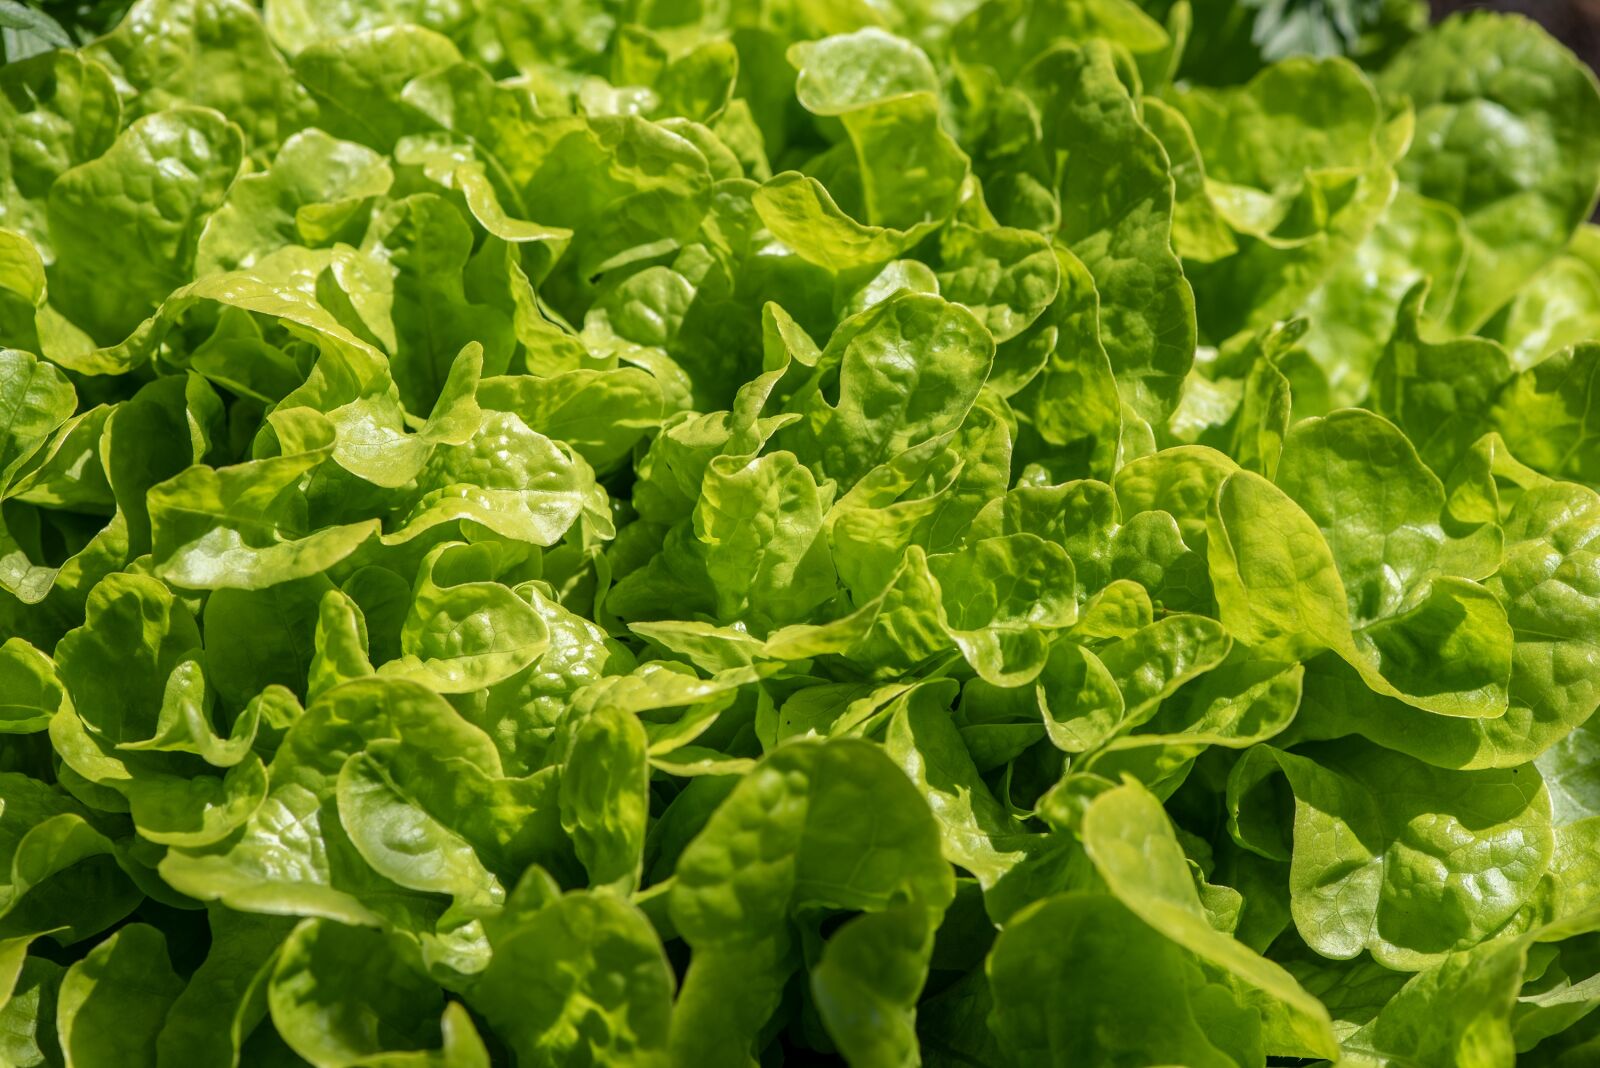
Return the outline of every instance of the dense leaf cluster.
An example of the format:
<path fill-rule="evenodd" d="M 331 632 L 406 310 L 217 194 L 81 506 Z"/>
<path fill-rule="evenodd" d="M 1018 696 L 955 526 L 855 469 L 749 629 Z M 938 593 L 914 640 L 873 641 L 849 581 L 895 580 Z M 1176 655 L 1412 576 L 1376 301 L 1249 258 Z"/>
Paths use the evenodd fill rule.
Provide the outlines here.
<path fill-rule="evenodd" d="M 1600 1057 L 1600 361 L 1600 231 L 1586 225 L 1600 179 L 1600 95 L 1590 74 L 1530 22 L 1476 15 L 1427 30 L 1409 2 L 645 0 L 140 0 L 109 34 L 65 51 L 58 26 L 7 3 L 0 93 L 0 1062 L 77 1068 L 621 1066 L 944 1066 L 1263 1065 L 1271 1056 L 1417 1068 L 1597 1063 Z"/>

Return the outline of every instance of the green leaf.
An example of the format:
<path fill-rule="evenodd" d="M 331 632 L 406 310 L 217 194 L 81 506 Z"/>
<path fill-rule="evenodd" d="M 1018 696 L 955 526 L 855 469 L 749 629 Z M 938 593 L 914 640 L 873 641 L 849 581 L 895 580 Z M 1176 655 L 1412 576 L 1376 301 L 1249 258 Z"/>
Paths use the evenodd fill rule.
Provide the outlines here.
<path fill-rule="evenodd" d="M 1506 382 L 1488 413 L 1488 421 L 1518 458 L 1543 474 L 1584 484 L 1595 484 L 1600 461 L 1591 446 L 1589 384 L 1600 361 L 1600 346 L 1586 343 L 1552 354 Z"/>
<path fill-rule="evenodd" d="M 1483 584 L 1505 609 L 1514 640 L 1506 714 L 1492 719 L 1464 719 L 1431 715 L 1394 702 L 1353 693 L 1348 678 L 1317 660 L 1307 678 L 1308 724 L 1320 738 L 1358 732 L 1375 741 L 1435 765 L 1452 768 L 1513 768 L 1536 757 L 1589 717 L 1600 698 L 1600 692 L 1587 683 L 1587 665 L 1595 655 L 1586 621 L 1596 601 L 1593 588 L 1584 576 L 1600 505 L 1590 490 L 1568 483 L 1554 483 L 1524 492 L 1511 508 L 1504 526 L 1506 549 L 1499 572 Z"/>
<path fill-rule="evenodd" d="M 738 1065 L 749 1063 L 759 1031 L 777 1005 L 786 979 L 800 963 L 793 917 L 817 906 L 867 912 L 834 936 L 825 952 L 861 953 L 853 942 L 876 932 L 854 926 L 883 917 L 907 936 L 881 947 L 880 967 L 925 971 L 934 925 L 954 892 L 951 875 L 939 852 L 937 829 L 925 803 L 903 773 L 866 742 L 842 740 L 824 744 L 797 744 L 779 749 L 741 781 L 680 859 L 670 902 L 673 925 L 696 952 L 672 1018 L 672 1057 Z M 882 1019 L 889 1036 L 857 1030 L 846 1003 L 829 1012 L 833 980 L 826 971 L 813 974 L 824 1024 L 838 1043 L 906 1041 L 913 1021 L 903 1004 Z M 870 811 L 860 805 L 867 791 L 877 798 Z"/>
<path fill-rule="evenodd" d="M 548 630 L 539 614 L 510 588 L 485 578 L 486 554 L 463 544 L 444 544 L 430 551 L 419 570 L 413 599 L 400 633 L 401 659 L 385 666 L 385 673 L 410 678 L 445 693 L 470 691 L 501 682 L 534 662 L 549 644 Z"/>
<path fill-rule="evenodd" d="M 168 961 L 166 940 L 158 929 L 141 923 L 124 927 L 66 970 L 58 992 L 57 1028 L 65 1065 L 86 1067 L 111 1062 L 133 1065 L 154 1065 L 157 1061 L 157 1038 L 167 1013 L 185 986 Z"/>
<path fill-rule="evenodd" d="M 157 1064 L 187 1063 L 206 1067 L 236 1064 L 242 1045 L 266 1014 L 265 988 L 283 941 L 294 927 L 294 920 L 285 917 L 255 916 L 214 909 L 208 913 L 211 941 L 208 953 L 170 1009 L 157 1037 Z"/>
<path fill-rule="evenodd" d="M 637 716 L 614 705 L 603 705 L 587 716 L 577 727 L 560 785 L 561 825 L 573 839 L 579 857 L 595 886 L 614 886 L 624 893 L 633 893 L 638 884 L 649 808 L 649 769 L 646 758 L 647 736 Z"/>
<path fill-rule="evenodd" d="M 1320 646 L 1339 644 L 1348 631 L 1346 593 L 1329 546 L 1314 523 L 1286 494 L 1263 478 L 1247 472 L 1237 472 L 1221 483 L 1207 513 L 1208 559 L 1221 620 L 1231 635 L 1270 656 L 1280 652 L 1293 659 Z"/>
<path fill-rule="evenodd" d="M 1267 1047 L 1274 1052 L 1316 1056 L 1334 1056 L 1335 1044 L 1324 1008 L 1278 966 L 1262 958 L 1211 925 L 1203 910 L 1180 846 L 1154 796 L 1131 783 L 1106 792 L 1091 802 L 1084 816 L 1082 833 L 1085 849 L 1099 874 L 1122 904 L 1157 931 L 1259 995 L 1253 999 Z"/>
<path fill-rule="evenodd" d="M 543 378 L 520 375 L 486 379 L 479 385 L 478 400 L 487 409 L 514 412 L 532 429 L 551 438 L 567 442 L 600 472 L 612 467 L 628 455 L 647 433 L 660 425 L 664 413 L 662 389 L 655 379 L 637 368 L 623 367 L 611 370 L 574 370 Z"/>
<path fill-rule="evenodd" d="M 1120 46 L 1133 56 L 1141 75 L 1153 86 L 1167 76 L 1174 46 L 1167 32 L 1136 4 L 1122 0 L 1092 0 L 1086 3 L 1019 0 L 995 0 L 981 5 L 955 27 L 953 43 L 958 57 L 964 62 L 988 64 L 1008 80 L 1059 39 L 1081 42 L 1100 40 Z"/>
<path fill-rule="evenodd" d="M 799 72 L 795 89 L 797 99 L 810 113 L 836 117 L 878 101 L 904 95 L 937 92 L 937 75 L 926 55 L 911 42 L 872 27 L 858 31 L 794 45 L 789 51 L 790 62 Z"/>
<path fill-rule="evenodd" d="M 950 301 L 964 305 L 978 315 L 997 343 L 1004 342 L 1023 332 L 1054 300 L 1060 287 L 1060 268 L 1048 242 L 1036 232 L 1000 227 L 984 231 L 958 224 L 947 230 L 941 242 L 940 292 Z"/>
<path fill-rule="evenodd" d="M 839 275 L 869 275 L 913 246 L 934 228 L 928 222 L 905 230 L 858 222 L 838 206 L 826 188 L 813 177 L 790 171 L 773 176 L 753 195 L 752 202 L 764 225 L 778 238 L 806 260 Z"/>
<path fill-rule="evenodd" d="M 295 51 L 293 73 L 318 105 L 317 127 L 337 138 L 354 141 L 383 152 L 391 152 L 402 135 L 432 129 L 436 125 L 425 114 L 400 99 L 401 89 L 413 78 L 459 60 L 461 55 L 448 38 L 422 26 L 404 25 L 380 28 L 360 27 L 348 35 L 334 34 L 324 39 L 288 39 L 271 10 L 266 17 L 275 37 Z"/>
<path fill-rule="evenodd" d="M 306 689 L 306 677 L 312 662 L 312 651 L 297 640 L 299 632 L 317 625 L 319 606 L 332 587 L 319 575 L 258 590 L 218 589 L 207 600 L 202 620 L 207 662 L 212 670 L 212 683 L 225 703 L 239 710 L 266 687 L 277 684 L 304 696 Z"/>
<path fill-rule="evenodd" d="M 1477 328 L 1564 245 L 1592 209 L 1600 182 L 1600 145 L 1575 132 L 1600 119 L 1600 93 L 1590 72 L 1533 22 L 1487 14 L 1451 19 L 1435 32 L 1418 37 L 1389 63 L 1379 85 L 1390 97 L 1407 96 L 1416 110 L 1415 148 L 1400 163 L 1401 180 L 1421 194 L 1453 204 L 1464 217 L 1468 238 L 1464 273 L 1448 321 L 1461 331 Z M 1508 165 L 1513 158 L 1532 158 L 1535 153 L 1541 164 L 1529 170 Z M 1528 73 L 1528 78 L 1506 76 L 1507 69 Z"/>
<path fill-rule="evenodd" d="M 1535 891 L 1552 851 L 1548 793 L 1532 765 L 1507 770 L 1447 771 L 1362 742 L 1348 741 L 1321 747 L 1311 757 L 1260 746 L 1236 766 L 1229 781 L 1230 828 L 1242 846 L 1282 860 L 1286 828 L 1280 827 L 1271 785 L 1281 773 L 1294 799 L 1290 884 L 1292 913 L 1302 937 L 1323 955 L 1346 960 L 1365 949 L 1386 966 L 1416 971 L 1511 927 Z M 1329 901 L 1341 902 L 1337 914 L 1326 909 Z"/>
<path fill-rule="evenodd" d="M 837 333 L 822 357 L 823 365 L 838 365 L 838 403 L 830 404 L 820 392 L 809 398 L 799 422 L 777 434 L 777 445 L 791 445 L 798 455 L 815 457 L 813 469 L 846 490 L 882 464 L 894 468 L 917 460 L 956 431 L 975 402 L 993 361 L 993 340 L 972 314 L 933 295 L 902 293 L 863 312 Z M 911 360 L 912 351 L 923 355 Z"/>
<path fill-rule="evenodd" d="M 553 116 L 510 126 L 502 136 L 515 132 L 517 141 L 495 146 L 513 184 L 528 202 L 539 206 L 534 215 L 539 223 L 572 230 L 576 269 L 587 279 L 609 269 L 672 250 L 688 242 L 708 208 L 711 182 L 705 156 L 687 139 L 633 115 Z"/>
<path fill-rule="evenodd" d="M 272 149 L 310 121 L 314 112 L 311 100 L 272 45 L 254 7 L 236 0 L 139 0 L 114 29 L 88 49 L 136 92 L 135 116 L 182 103 L 217 109 L 241 125 L 253 153 Z"/>
<path fill-rule="evenodd" d="M 0 348 L 0 425 L 5 426 L 0 438 L 0 485 L 8 485 L 17 473 L 45 443 L 52 433 L 72 415 L 77 403 L 76 392 L 68 379 L 55 367 L 28 353 Z"/>
<path fill-rule="evenodd" d="M 490 412 L 466 442 L 437 447 L 416 480 L 412 501 L 395 534 L 396 540 L 405 540 L 432 528 L 460 520 L 471 520 L 508 539 L 549 546 L 560 540 L 585 509 L 585 494 L 593 487 L 592 471 L 560 444 L 532 430 L 514 413 Z"/>
<path fill-rule="evenodd" d="M 365 617 L 360 606 L 349 594 L 339 590 L 329 589 L 322 596 L 317 608 L 315 642 L 307 667 L 306 695 L 312 700 L 341 683 L 370 676 L 374 672 L 369 656 L 369 639 Z"/>
<path fill-rule="evenodd" d="M 1504 324 L 1499 334 L 1515 366 L 1524 370 L 1563 348 L 1589 339 L 1596 334 L 1596 318 L 1600 311 L 1600 277 L 1590 259 L 1575 253 L 1591 241 L 1592 224 L 1585 224 L 1574 237 L 1571 250 L 1551 261 L 1538 277 L 1538 285 L 1524 287 L 1505 310 Z"/>
<path fill-rule="evenodd" d="M 281 947 L 266 990 L 273 1026 L 293 1050 L 316 1068 L 348 1068 L 378 1054 L 431 1048 L 440 1032 L 437 1016 L 442 1000 L 437 988 L 407 962 L 390 939 L 379 932 L 323 920 L 306 920 L 292 931 Z"/>
<path fill-rule="evenodd" d="M 1142 419 L 1158 424 L 1172 411 L 1194 355 L 1195 323 L 1194 300 L 1170 240 L 1175 187 L 1161 143 L 1140 120 L 1107 49 L 1062 47 L 1043 55 L 1029 67 L 1027 77 L 1052 117 L 1041 146 L 1058 160 L 1052 180 L 1060 193 L 1063 225 L 1059 237 L 1085 264 L 1099 290 L 1101 334 L 1122 397 Z M 1095 181 L 1080 180 L 1074 160 L 1094 161 Z"/>
<path fill-rule="evenodd" d="M 27 957 L 21 964 L 19 975 L 8 1000 L 0 1010 L 0 1019 L 4 1019 L 4 1051 L 14 1064 L 28 1068 L 60 1061 L 59 1044 L 54 1032 L 57 996 L 64 969 L 59 965 L 39 957 Z"/>
<path fill-rule="evenodd" d="M 0 732 L 23 734 L 46 729 L 52 716 L 59 710 L 67 699 L 65 689 L 58 679 L 53 662 L 20 637 L 12 637 L 0 647 L 0 692 L 6 695 L 0 703 Z"/>
<path fill-rule="evenodd" d="M 309 450 L 220 468 L 193 466 L 148 491 L 156 572 L 176 585 L 196 589 L 257 589 L 318 574 L 346 557 L 378 531 L 376 520 L 316 529 L 310 525 L 300 480 L 332 455 L 332 442 L 326 421 L 303 417 L 298 422 L 310 430 Z"/>
<path fill-rule="evenodd" d="M 996 685 L 1017 685 L 1031 680 L 1045 664 L 1048 632 L 1068 627 L 1078 618 L 1073 562 L 1060 546 L 1026 533 L 983 539 L 964 552 L 938 555 L 928 558 L 929 573 L 939 585 L 941 622 L 970 665 L 984 679 Z"/>
<path fill-rule="evenodd" d="M 745 463 L 734 457 L 719 457 L 709 464 L 692 520 L 696 537 L 703 547 L 706 575 L 717 589 L 717 613 L 719 618 L 784 621 L 801 617 L 833 595 L 835 586 L 832 562 L 820 534 L 830 495 L 819 488 L 810 472 L 790 453 L 780 452 Z"/>
<path fill-rule="evenodd" d="M 470 1001 L 507 1039 L 520 1064 L 554 1066 L 580 1059 L 635 1066 L 665 1065 L 674 978 L 656 934 L 640 911 L 614 896 L 579 891 L 562 896 L 532 911 L 518 912 L 508 931 L 496 937 L 495 958 L 471 989 Z"/>
<path fill-rule="evenodd" d="M 265 21 L 275 43 L 288 53 L 297 53 L 316 43 L 387 27 L 404 28 L 414 26 L 444 34 L 451 34 L 461 28 L 470 11 L 470 6 L 446 0 L 406 0 L 377 7 L 358 5 L 347 7 L 309 4 L 301 0 L 270 0 L 265 6 Z"/>
<path fill-rule="evenodd" d="M 387 317 L 376 311 L 377 323 L 368 318 L 369 327 L 389 341 L 390 371 L 406 410 L 416 413 L 434 409 L 448 383 L 456 353 L 472 341 L 481 345 L 482 356 L 491 373 L 505 368 L 513 343 L 511 322 L 496 308 L 468 299 L 462 277 L 472 249 L 472 231 L 460 212 L 441 196 L 417 194 L 389 204 L 369 225 L 361 251 L 368 261 L 363 270 L 371 277 L 385 279 L 374 287 L 388 306 Z"/>
<path fill-rule="evenodd" d="M 1016 819 L 999 802 L 981 778 L 964 741 L 947 713 L 950 684 L 934 682 L 910 692 L 897 702 L 885 736 L 885 749 L 926 795 L 941 829 L 943 854 L 948 861 L 972 873 L 986 887 L 993 885 L 1025 855 L 1031 838 Z"/>
<path fill-rule="evenodd" d="M 379 745 L 367 751 L 350 755 L 339 771 L 336 794 L 340 821 L 357 851 L 376 873 L 408 889 L 455 896 L 458 900 L 498 903 L 503 891 L 467 841 L 427 813 L 387 774 Z"/>
<path fill-rule="evenodd" d="M 305 244 L 315 248 L 346 232 L 375 197 L 386 193 L 394 176 L 382 157 L 363 146 L 335 139 L 313 128 L 288 136 L 265 172 L 243 176 L 231 187 L 225 200 L 200 234 L 196 268 L 198 275 L 250 266 L 261 257 L 285 245 Z"/>
<path fill-rule="evenodd" d="M 103 66 L 73 51 L 48 51 L 25 58 L 8 54 L 6 64 L 0 68 L 0 99 L 0 124 L 14 160 L 0 174 L 0 224 L 26 238 L 39 248 L 42 257 L 54 258 L 47 208 L 50 187 L 70 169 L 97 159 L 112 147 L 122 126 L 122 106 L 109 73 Z M 24 8 L 30 21 L 39 17 L 33 9 Z"/>
<path fill-rule="evenodd" d="M 1499 716 L 1511 667 L 1512 634 L 1499 603 L 1477 584 L 1447 580 L 1447 575 L 1482 579 L 1499 566 L 1499 546 L 1464 545 L 1446 534 L 1445 489 L 1396 428 L 1368 412 L 1350 410 L 1298 423 L 1287 439 L 1277 482 L 1319 523 L 1344 583 L 1357 651 L 1410 701 L 1445 715 Z M 1439 663 L 1462 665 L 1460 675 L 1438 672 Z M 1435 661 L 1424 666 L 1413 661 L 1416 655 Z"/>
<path fill-rule="evenodd" d="M 52 932 L 58 941 L 71 942 L 90 937 L 119 922 L 140 903 L 140 895 L 114 861 L 115 846 L 98 827 L 113 827 L 60 789 L 17 772 L 7 772 L 4 776 L 7 804 L 0 816 L 0 867 L 6 881 L 0 892 L 0 912 L 11 932 L 26 932 L 14 946 L 32 938 L 36 932 Z"/>
<path fill-rule="evenodd" d="M 988 972 L 996 997 L 993 1025 L 1002 1047 L 1014 1061 L 1061 1066 L 1101 1060 L 1107 1056 L 1136 1057 L 1139 1062 L 1226 1066 L 1260 1062 L 1264 1059 L 1259 1019 L 1224 984 L 1208 977 L 1195 957 L 1148 926 L 1113 897 L 1095 894 L 1065 894 L 1048 899 L 1007 925 L 988 961 Z M 1068 960 L 1083 962 L 1086 968 L 1066 967 Z"/>
<path fill-rule="evenodd" d="M 120 343 L 174 290 L 192 277 L 197 240 L 206 218 L 219 207 L 240 166 L 243 150 L 241 133 L 222 115 L 209 109 L 182 106 L 144 116 L 126 128 L 106 152 L 59 176 L 50 187 L 48 202 L 49 228 L 58 261 L 50 275 L 52 302 L 98 343 Z M 129 257 L 110 285 L 101 273 L 103 250 L 108 239 L 129 250 Z"/>
<path fill-rule="evenodd" d="M 1301 307 L 1309 323 L 1303 345 L 1326 375 L 1333 404 L 1354 404 L 1364 400 L 1370 378 L 1397 326 L 1395 321 L 1406 293 L 1422 280 L 1432 281 L 1426 308 L 1430 320 L 1453 300 L 1464 261 L 1467 234 L 1462 219 L 1453 207 L 1401 187 L 1373 227 L 1349 257 L 1335 263 Z"/>

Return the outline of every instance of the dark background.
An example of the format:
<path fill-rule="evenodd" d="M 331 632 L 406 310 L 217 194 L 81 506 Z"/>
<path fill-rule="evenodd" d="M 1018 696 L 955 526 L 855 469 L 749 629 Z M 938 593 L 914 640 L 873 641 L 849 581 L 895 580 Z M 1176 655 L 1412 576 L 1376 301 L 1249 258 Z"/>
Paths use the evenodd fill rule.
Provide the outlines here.
<path fill-rule="evenodd" d="M 1431 0 L 1434 17 L 1438 19 L 1453 12 L 1466 9 L 1483 9 L 1523 14 L 1541 23 L 1545 28 L 1569 47 L 1593 69 L 1600 69 L 1600 0 Z"/>

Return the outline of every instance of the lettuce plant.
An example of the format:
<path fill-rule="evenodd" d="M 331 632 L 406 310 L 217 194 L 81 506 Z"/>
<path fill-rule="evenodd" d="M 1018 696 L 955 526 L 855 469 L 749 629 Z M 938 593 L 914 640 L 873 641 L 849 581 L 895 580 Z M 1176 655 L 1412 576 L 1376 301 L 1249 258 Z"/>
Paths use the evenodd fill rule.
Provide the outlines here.
<path fill-rule="evenodd" d="M 1600 94 L 1590 73 L 1531 22 L 1478 13 L 1431 28 L 1408 0 L 994 0 L 700 4 L 604 0 L 147 0 L 63 6 L 71 33 L 29 6 L 0 11 L 0 636 L 0 1063 L 75 1068 L 348 1068 L 1175 1065 L 1566 1066 L 1600 1062 L 1600 345 L 1600 234 L 1588 222 L 1600 180 Z"/>

